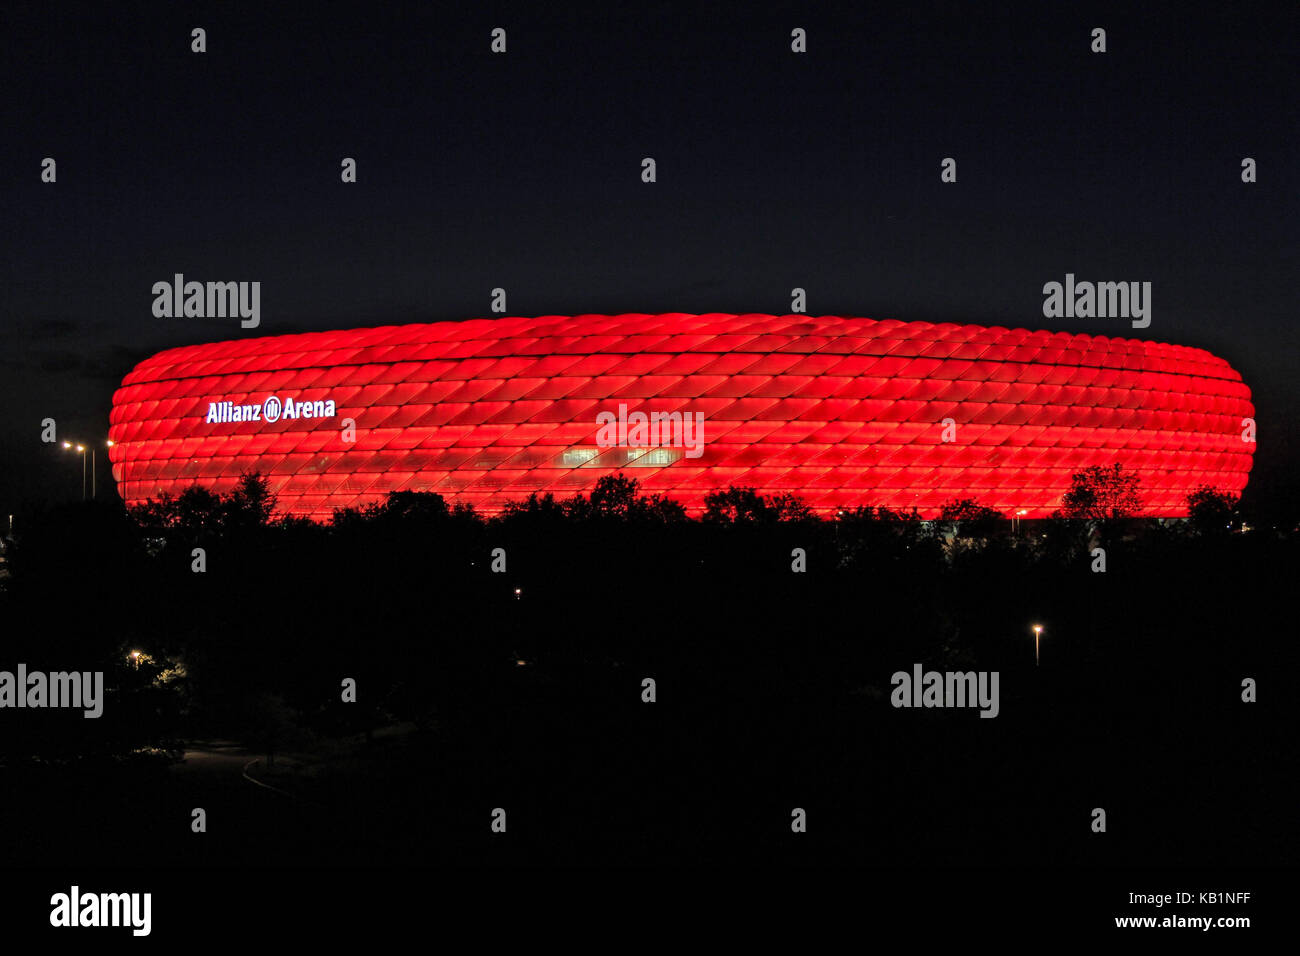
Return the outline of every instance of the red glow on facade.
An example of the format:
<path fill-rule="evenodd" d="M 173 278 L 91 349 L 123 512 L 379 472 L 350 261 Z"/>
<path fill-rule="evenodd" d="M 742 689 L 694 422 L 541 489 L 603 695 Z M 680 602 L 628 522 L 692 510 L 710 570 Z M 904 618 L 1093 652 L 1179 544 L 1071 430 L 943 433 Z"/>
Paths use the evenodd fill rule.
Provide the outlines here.
<path fill-rule="evenodd" d="M 1203 350 L 1148 341 L 1042 331 L 859 318 L 675 313 L 500 318 L 243 339 L 167 350 L 139 363 L 115 394 L 110 433 L 114 478 L 129 505 L 197 483 L 227 493 L 242 473 L 261 471 L 284 512 L 327 520 L 335 508 L 370 504 L 397 490 L 433 491 L 491 514 L 535 491 L 568 496 L 617 471 L 639 479 L 642 491 L 664 493 L 697 510 L 709 492 L 731 485 L 798 494 L 822 515 L 868 503 L 934 516 L 945 501 L 966 497 L 1008 513 L 1040 518 L 1058 507 L 1072 474 L 1089 465 L 1118 463 L 1139 473 L 1148 514 L 1183 516 L 1186 494 L 1202 483 L 1235 493 L 1245 488 L 1255 445 L 1242 439 L 1242 419 L 1255 415 L 1249 390 L 1229 364 Z M 702 414 L 704 427 L 698 458 L 678 448 L 651 449 L 601 445 L 598 414 L 620 412 Z"/>

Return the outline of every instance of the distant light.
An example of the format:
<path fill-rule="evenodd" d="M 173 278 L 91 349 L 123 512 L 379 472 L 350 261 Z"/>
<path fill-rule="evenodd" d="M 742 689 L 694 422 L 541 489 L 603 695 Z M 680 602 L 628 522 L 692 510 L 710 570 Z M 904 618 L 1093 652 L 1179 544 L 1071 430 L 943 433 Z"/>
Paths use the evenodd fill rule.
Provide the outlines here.
<path fill-rule="evenodd" d="M 61 444 L 63 444 L 63 448 L 68 449 L 72 448 L 72 443 L 66 441 Z"/>
<path fill-rule="evenodd" d="M 141 652 L 137 651 L 132 651 L 130 655 L 133 659 L 138 658 L 139 658 Z"/>
<path fill-rule="evenodd" d="M 79 452 L 84 452 L 85 448 L 83 445 L 78 444 L 75 449 Z"/>
<path fill-rule="evenodd" d="M 514 592 L 516 599 L 521 599 L 522 590 L 520 588 L 516 588 Z"/>
<path fill-rule="evenodd" d="M 1042 630 L 1044 629 L 1042 625 L 1033 625 L 1033 629 L 1036 634 L 1041 634 Z"/>
<path fill-rule="evenodd" d="M 109 447 L 112 447 L 116 444 L 111 439 L 106 441 L 106 445 Z"/>
<path fill-rule="evenodd" d="M 517 667 L 527 666 L 527 661 L 521 659 L 517 659 L 515 663 Z"/>

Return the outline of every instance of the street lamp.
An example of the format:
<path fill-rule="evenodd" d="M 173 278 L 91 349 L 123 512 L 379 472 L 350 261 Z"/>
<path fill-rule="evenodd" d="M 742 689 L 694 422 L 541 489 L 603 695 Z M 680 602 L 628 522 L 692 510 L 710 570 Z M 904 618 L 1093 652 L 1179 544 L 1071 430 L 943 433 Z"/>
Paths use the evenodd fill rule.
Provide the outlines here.
<path fill-rule="evenodd" d="M 1044 626 L 1036 624 L 1032 627 L 1035 637 L 1035 666 L 1039 666 L 1039 639 Z"/>
<path fill-rule="evenodd" d="M 86 497 L 86 463 L 85 454 L 87 447 L 83 444 L 65 441 L 61 444 L 65 450 L 75 449 L 82 457 L 83 467 L 83 501 Z M 92 445 L 90 449 L 91 454 L 90 465 L 91 498 L 96 498 L 96 446 Z M 111 440 L 105 440 L 105 446 L 111 448 L 116 444 Z"/>
<path fill-rule="evenodd" d="M 86 462 L 85 453 L 86 449 L 84 445 L 65 441 L 62 443 L 64 450 L 74 450 L 82 456 L 83 472 L 83 480 L 82 497 L 84 502 L 86 496 Z"/>
<path fill-rule="evenodd" d="M 1020 526 L 1020 521 L 1027 513 L 1027 509 L 1020 509 L 1015 511 L 1012 518 L 1013 526 L 1013 534 L 1017 532 Z"/>

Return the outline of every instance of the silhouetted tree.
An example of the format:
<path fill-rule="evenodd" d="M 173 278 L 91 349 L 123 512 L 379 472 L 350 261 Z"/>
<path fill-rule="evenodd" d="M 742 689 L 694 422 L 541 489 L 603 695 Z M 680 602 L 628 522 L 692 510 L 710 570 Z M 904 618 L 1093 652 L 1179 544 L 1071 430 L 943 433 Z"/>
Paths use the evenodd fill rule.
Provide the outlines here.
<path fill-rule="evenodd" d="M 816 520 L 816 516 L 810 507 L 798 496 L 791 493 L 780 493 L 768 498 L 768 504 L 778 522 L 800 522 Z"/>
<path fill-rule="evenodd" d="M 600 477 L 589 497 L 588 504 L 591 516 L 627 518 L 636 513 L 638 481 L 619 473 Z"/>
<path fill-rule="evenodd" d="M 163 492 L 157 499 L 149 498 L 143 503 L 128 508 L 128 513 L 134 522 L 143 529 L 159 532 L 174 525 L 175 516 L 175 496 L 168 492 Z"/>
<path fill-rule="evenodd" d="M 1067 518 L 1059 509 L 1052 512 L 1043 520 L 1038 523 L 1038 534 L 1031 539 L 1037 559 L 1048 566 L 1068 566 L 1073 564 L 1087 551 L 1090 536 L 1089 521 L 1078 518 Z"/>
<path fill-rule="evenodd" d="M 724 491 L 713 492 L 705 497 L 705 510 L 702 517 L 706 523 L 723 524 L 769 524 L 779 522 L 799 522 L 815 519 L 812 509 L 799 497 L 790 493 L 782 493 L 772 496 L 761 495 L 752 487 L 731 486 Z"/>
<path fill-rule="evenodd" d="M 157 498 L 131 508 L 129 513 L 138 526 L 149 531 L 174 534 L 186 541 L 193 542 L 226 535 L 230 532 L 264 528 L 271 523 L 276 501 L 275 496 L 270 493 L 268 481 L 258 473 L 242 475 L 235 489 L 226 496 L 217 495 L 208 487 L 196 484 L 185 488 L 177 497 L 165 492 Z"/>
<path fill-rule="evenodd" d="M 874 509 L 870 506 L 861 506 L 853 510 L 844 512 L 838 516 L 838 538 L 842 561 L 848 566 L 893 563 L 903 559 L 922 561 L 937 558 L 940 545 L 928 531 L 916 508 L 909 512 L 892 510 L 883 506 Z"/>
<path fill-rule="evenodd" d="M 233 492 L 223 499 L 227 529 L 232 530 L 263 528 L 270 524 L 276 503 L 276 497 L 270 492 L 268 480 L 258 473 L 242 474 Z"/>
<path fill-rule="evenodd" d="M 559 520 L 563 518 L 565 510 L 563 504 L 555 499 L 553 493 L 539 494 L 535 491 L 522 501 L 511 501 L 506 503 L 501 516 L 503 520 Z"/>
<path fill-rule="evenodd" d="M 611 520 L 659 523 L 669 523 L 686 520 L 686 511 L 680 503 L 661 495 L 639 495 L 639 481 L 619 473 L 600 477 L 589 496 L 578 494 L 560 503 L 565 518 L 581 521 L 588 520 L 607 521 Z M 529 506 L 538 511 L 555 507 L 543 500 Z M 517 509 L 511 513 L 516 515 L 521 512 Z"/>
<path fill-rule="evenodd" d="M 655 494 L 641 497 L 638 514 L 644 520 L 666 524 L 687 521 L 688 517 L 684 506 L 674 499 L 660 494 Z"/>
<path fill-rule="evenodd" d="M 941 507 L 939 525 L 944 532 L 958 539 L 968 539 L 991 540 L 1006 530 L 1008 522 L 1007 516 L 996 509 L 982 505 L 972 498 L 952 499 Z"/>
<path fill-rule="evenodd" d="M 711 523 L 736 524 L 767 521 L 770 517 L 768 503 L 754 488 L 731 486 L 724 491 L 713 492 L 706 496 L 703 520 Z"/>
<path fill-rule="evenodd" d="M 1140 477 L 1116 463 L 1110 466 L 1090 466 L 1072 476 L 1071 486 L 1062 498 L 1061 513 L 1066 519 L 1082 519 L 1094 522 L 1111 522 L 1135 517 L 1143 507 L 1140 492 Z"/>
<path fill-rule="evenodd" d="M 1220 491 L 1208 485 L 1200 485 L 1186 497 L 1188 512 L 1188 524 L 1195 534 L 1202 536 L 1216 536 L 1228 534 L 1241 498 L 1237 495 Z"/>
<path fill-rule="evenodd" d="M 184 489 L 171 503 L 172 526 L 188 540 L 197 540 L 213 535 L 218 535 L 224 530 L 227 513 L 223 510 L 221 498 L 205 487 L 194 485 Z"/>
<path fill-rule="evenodd" d="M 365 510 L 369 516 L 390 519 L 413 521 L 435 521 L 447 518 L 451 513 L 451 509 L 443 496 L 434 492 L 404 490 L 389 492 L 383 501 L 370 506 Z"/>

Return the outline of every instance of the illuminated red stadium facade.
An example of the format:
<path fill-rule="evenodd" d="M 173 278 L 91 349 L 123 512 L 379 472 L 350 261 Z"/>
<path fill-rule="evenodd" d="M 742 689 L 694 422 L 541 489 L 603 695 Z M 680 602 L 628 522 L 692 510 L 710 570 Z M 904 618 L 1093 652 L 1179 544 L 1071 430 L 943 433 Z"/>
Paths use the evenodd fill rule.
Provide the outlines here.
<path fill-rule="evenodd" d="M 124 500 L 132 504 L 197 483 L 225 493 L 246 472 L 267 475 L 282 511 L 327 520 L 334 509 L 376 502 L 393 490 L 433 491 L 489 514 L 536 491 L 565 496 L 591 489 L 599 477 L 620 471 L 696 510 L 712 490 L 734 485 L 798 494 L 821 514 L 869 503 L 934 515 L 951 498 L 972 498 L 1004 512 L 1042 516 L 1057 508 L 1072 474 L 1089 465 L 1118 463 L 1139 473 L 1149 514 L 1183 515 L 1187 492 L 1203 484 L 1238 493 L 1247 482 L 1255 444 L 1243 440 L 1243 419 L 1254 415 L 1250 392 L 1227 362 L 1199 349 L 1145 341 L 1022 329 L 806 315 L 626 314 L 475 320 L 242 339 L 166 350 L 138 364 L 115 394 L 111 428 L 113 472 Z M 659 418 L 659 447 L 649 447 L 636 412 Z M 696 437 L 673 429 L 679 419 L 700 424 Z M 626 433 L 606 424 L 616 415 L 630 424 Z"/>

